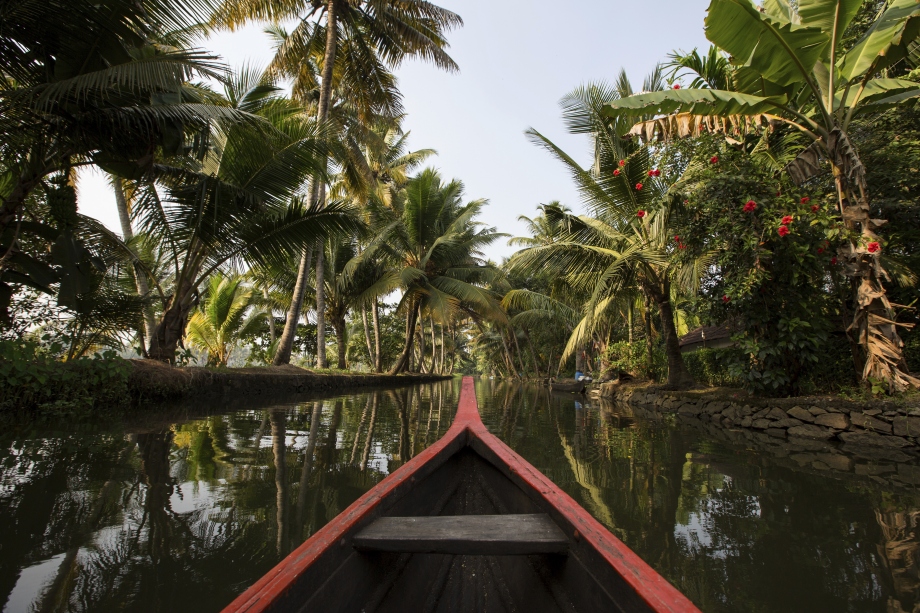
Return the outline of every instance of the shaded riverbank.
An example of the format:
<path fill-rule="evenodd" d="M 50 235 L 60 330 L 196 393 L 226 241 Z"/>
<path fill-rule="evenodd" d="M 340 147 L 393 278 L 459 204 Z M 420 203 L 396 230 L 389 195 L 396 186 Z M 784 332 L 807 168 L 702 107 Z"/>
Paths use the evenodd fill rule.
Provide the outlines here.
<path fill-rule="evenodd" d="M 263 396 L 295 399 L 298 394 L 321 391 L 336 391 L 347 392 L 356 388 L 371 387 L 384 387 L 431 383 L 450 379 L 452 376 L 418 373 L 408 373 L 397 375 L 362 373 L 318 373 L 291 365 L 238 368 L 173 367 L 161 362 L 150 360 L 128 360 L 131 370 L 128 380 L 128 387 L 134 403 L 150 401 L 177 400 L 192 398 L 224 399 L 245 396 Z"/>

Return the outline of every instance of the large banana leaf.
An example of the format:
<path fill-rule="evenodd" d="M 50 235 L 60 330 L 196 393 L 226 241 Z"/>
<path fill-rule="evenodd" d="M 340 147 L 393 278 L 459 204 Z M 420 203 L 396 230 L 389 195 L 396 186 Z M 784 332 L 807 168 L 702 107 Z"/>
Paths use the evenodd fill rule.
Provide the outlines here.
<path fill-rule="evenodd" d="M 828 34 L 820 28 L 794 24 L 761 11 L 749 0 L 713 0 L 705 20 L 706 36 L 710 41 L 730 54 L 736 66 L 748 66 L 761 74 L 766 79 L 783 86 L 799 83 L 810 78 L 811 68 L 825 56 L 830 40 Z"/>
<path fill-rule="evenodd" d="M 856 97 L 860 93 L 854 87 L 838 91 L 836 95 L 835 106 L 839 106 L 844 92 L 847 96 L 843 103 L 843 107 L 849 107 L 855 104 L 866 105 L 871 105 L 874 111 L 878 104 L 889 104 L 920 95 L 920 83 L 903 79 L 893 79 L 881 78 L 869 80 L 857 101 Z"/>
<path fill-rule="evenodd" d="M 920 34 L 920 4 L 915 0 L 893 0 L 888 9 L 872 25 L 861 40 L 854 45 L 838 62 L 839 76 L 847 81 L 859 80 L 870 68 L 873 73 L 892 65 L 906 56 L 909 52 L 908 47 Z"/>
<path fill-rule="evenodd" d="M 735 115 L 754 116 L 774 112 L 786 103 L 786 96 L 764 97 L 723 90 L 706 89 L 688 90 L 669 90 L 635 95 L 610 102 L 604 109 L 605 116 L 614 117 L 669 114 L 676 111 L 698 115 L 737 116 Z"/>
<path fill-rule="evenodd" d="M 864 0 L 800 0 L 798 4 L 798 12 L 802 25 L 816 27 L 832 34 L 834 39 L 838 40 L 864 3 Z"/>

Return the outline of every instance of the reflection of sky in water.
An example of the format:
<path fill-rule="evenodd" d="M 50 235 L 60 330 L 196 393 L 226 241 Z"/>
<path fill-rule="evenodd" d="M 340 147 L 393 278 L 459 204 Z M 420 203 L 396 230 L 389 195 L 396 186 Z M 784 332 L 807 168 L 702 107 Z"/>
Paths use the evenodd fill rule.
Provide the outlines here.
<path fill-rule="evenodd" d="M 60 554 L 21 570 L 17 581 L 7 600 L 3 613 L 24 613 L 30 610 L 32 603 L 43 590 L 43 588 L 53 580 L 61 563 L 64 559 L 66 554 Z"/>

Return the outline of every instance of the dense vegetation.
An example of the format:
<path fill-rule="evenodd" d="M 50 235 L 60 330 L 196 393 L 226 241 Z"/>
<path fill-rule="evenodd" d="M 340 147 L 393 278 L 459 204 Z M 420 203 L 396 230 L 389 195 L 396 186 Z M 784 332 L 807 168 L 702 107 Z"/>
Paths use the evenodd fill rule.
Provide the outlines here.
<path fill-rule="evenodd" d="M 705 19 L 709 51 L 674 52 L 636 90 L 623 72 L 614 82 L 583 84 L 561 100 L 569 132 L 589 138 L 595 155 L 585 166 L 533 128 L 528 137 L 557 159 L 580 190 L 582 215 L 560 202 L 548 202 L 524 220 L 530 232 L 511 241 L 521 249 L 505 263 L 487 262 L 483 249 L 504 236 L 478 220 L 488 201 L 468 198 L 461 181 L 424 167 L 433 150 L 410 150 L 394 68 L 410 56 L 453 71 L 446 37 L 461 17 L 430 3 L 381 0 L 309 2 L 173 0 L 53 1 L 1 2 L 8 26 L 0 35 L 0 196 L 0 331 L 5 353 L 44 364 L 71 362 L 109 350 L 183 364 L 295 364 L 327 368 L 327 348 L 339 369 L 487 373 L 505 377 L 564 376 L 576 369 L 609 378 L 623 372 L 684 388 L 695 383 L 742 385 L 763 394 L 795 394 L 863 384 L 876 392 L 897 392 L 920 385 L 909 369 L 920 368 L 920 333 L 911 330 L 916 302 L 920 119 L 916 45 L 920 12 L 913 0 L 766 0 L 761 8 L 746 0 L 713 0 Z M 269 68 L 229 70 L 199 47 L 209 29 L 297 21 L 292 32 L 271 25 L 277 53 Z M 92 164 L 110 174 L 122 225 L 119 236 L 79 213 L 75 183 L 79 170 Z M 681 353 L 679 337 L 702 325 L 728 326 L 732 347 L 693 355 Z"/>

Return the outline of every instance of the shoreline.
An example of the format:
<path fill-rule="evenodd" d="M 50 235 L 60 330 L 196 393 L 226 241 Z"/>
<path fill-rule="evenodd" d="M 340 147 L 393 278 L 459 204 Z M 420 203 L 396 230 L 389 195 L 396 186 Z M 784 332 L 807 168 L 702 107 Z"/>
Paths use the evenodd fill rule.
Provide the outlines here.
<path fill-rule="evenodd" d="M 242 368 L 212 369 L 204 367 L 173 367 L 164 363 L 148 360 L 129 360 L 132 370 L 128 379 L 128 386 L 133 404 L 140 405 L 149 402 L 195 399 L 205 396 L 209 401 L 230 397 L 234 398 L 267 396 L 288 397 L 320 391 L 347 390 L 366 387 L 400 386 L 449 380 L 451 375 L 412 373 L 394 375 L 370 373 L 318 373 L 291 365 Z"/>

